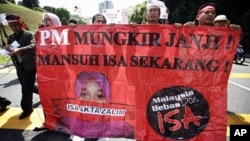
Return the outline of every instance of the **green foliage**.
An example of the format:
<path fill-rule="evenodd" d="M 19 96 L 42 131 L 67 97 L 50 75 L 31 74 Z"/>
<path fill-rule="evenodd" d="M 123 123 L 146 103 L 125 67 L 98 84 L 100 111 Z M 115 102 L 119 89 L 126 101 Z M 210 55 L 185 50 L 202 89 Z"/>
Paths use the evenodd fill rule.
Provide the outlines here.
<path fill-rule="evenodd" d="M 62 25 L 67 25 L 68 23 L 68 19 L 65 18 L 67 17 L 62 17 L 61 20 Z"/>
<path fill-rule="evenodd" d="M 0 3 L 7 3 L 7 1 L 5 0 L 0 0 Z"/>
<path fill-rule="evenodd" d="M 48 12 L 53 13 L 55 13 L 56 9 L 56 8 L 49 6 L 45 6 L 42 8 Z"/>
<path fill-rule="evenodd" d="M 23 0 L 24 7 L 25 6 L 30 8 L 35 7 L 39 7 L 39 1 L 37 0 Z"/>
<path fill-rule="evenodd" d="M 132 14 L 131 12 L 129 15 L 129 20 L 130 22 L 140 24 L 145 23 L 145 19 L 146 7 L 146 1 L 142 2 L 144 3 L 138 4 L 133 8 Z"/>
<path fill-rule="evenodd" d="M 73 18 L 77 20 L 78 24 L 87 24 L 88 23 L 88 19 L 86 18 L 81 17 L 78 15 L 71 15 L 71 18 Z"/>
<path fill-rule="evenodd" d="M 0 3 L 6 3 L 7 1 L 14 4 L 16 3 L 15 0 L 0 0 Z"/>
<path fill-rule="evenodd" d="M 69 18 L 70 20 L 70 12 L 68 11 L 64 8 L 57 8 L 55 12 L 55 13 L 60 19 L 62 23 L 62 25 L 67 25 L 68 23 Z"/>
<path fill-rule="evenodd" d="M 11 14 L 16 14 L 20 16 L 22 21 L 29 27 L 29 30 L 35 32 L 33 31 L 37 30 L 38 26 L 41 22 L 42 17 L 42 13 L 38 11 L 35 11 L 31 9 L 18 5 L 10 3 L 0 3 L 0 13 Z M 5 26 L 5 27 L 7 34 L 8 34 L 12 33 L 11 28 L 10 30 L 9 26 Z"/>
<path fill-rule="evenodd" d="M 88 22 L 85 18 L 84 20 L 80 19 L 78 20 L 78 24 L 88 24 Z"/>
<path fill-rule="evenodd" d="M 0 65 L 7 64 L 11 62 L 11 60 L 10 56 L 5 57 L 0 54 Z"/>

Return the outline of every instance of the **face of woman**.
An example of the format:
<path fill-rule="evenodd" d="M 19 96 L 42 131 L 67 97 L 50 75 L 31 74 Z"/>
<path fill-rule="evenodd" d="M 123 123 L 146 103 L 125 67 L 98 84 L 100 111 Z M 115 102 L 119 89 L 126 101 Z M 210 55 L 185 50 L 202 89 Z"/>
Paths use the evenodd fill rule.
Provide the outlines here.
<path fill-rule="evenodd" d="M 43 23 L 45 27 L 49 27 L 54 26 L 51 18 L 47 15 L 45 15 L 43 21 Z"/>
<path fill-rule="evenodd" d="M 80 100 L 90 101 L 93 102 L 102 103 L 106 103 L 106 102 L 103 90 L 102 89 L 94 78 L 89 78 L 91 79 L 86 80 L 86 82 L 84 86 L 82 87 L 80 96 Z"/>

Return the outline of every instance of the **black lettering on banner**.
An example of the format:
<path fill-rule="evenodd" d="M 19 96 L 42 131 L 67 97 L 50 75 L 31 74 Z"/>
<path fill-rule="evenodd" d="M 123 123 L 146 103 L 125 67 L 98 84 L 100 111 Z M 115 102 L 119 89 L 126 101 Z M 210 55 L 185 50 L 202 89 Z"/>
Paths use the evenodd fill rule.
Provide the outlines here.
<path fill-rule="evenodd" d="M 208 104 L 207 99 L 200 92 L 195 89 L 190 87 L 180 86 L 174 86 L 170 87 L 166 87 L 155 92 L 151 98 L 148 102 L 147 109 L 147 118 L 150 125 L 154 131 L 163 137 L 175 140 L 188 140 L 195 137 L 199 134 L 205 129 L 208 124 L 210 117 L 210 108 Z"/>

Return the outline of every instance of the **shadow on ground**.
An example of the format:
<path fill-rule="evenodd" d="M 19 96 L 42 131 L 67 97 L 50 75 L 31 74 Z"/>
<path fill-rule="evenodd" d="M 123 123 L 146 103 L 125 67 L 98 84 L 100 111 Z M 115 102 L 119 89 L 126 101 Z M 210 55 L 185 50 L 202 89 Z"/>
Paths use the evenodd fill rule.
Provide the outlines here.
<path fill-rule="evenodd" d="M 226 125 L 229 125 L 229 123 L 232 125 L 250 125 L 250 122 L 246 121 L 246 119 L 240 115 L 238 114 L 236 114 L 233 112 L 228 111 L 227 116 L 227 120 L 228 118 L 227 122 L 228 124 Z"/>

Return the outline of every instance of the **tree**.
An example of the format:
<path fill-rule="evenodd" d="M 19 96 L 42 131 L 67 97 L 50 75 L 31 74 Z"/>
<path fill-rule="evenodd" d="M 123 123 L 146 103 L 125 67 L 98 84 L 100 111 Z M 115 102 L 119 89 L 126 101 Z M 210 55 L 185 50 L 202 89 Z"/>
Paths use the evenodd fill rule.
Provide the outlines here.
<path fill-rule="evenodd" d="M 75 14 L 74 14 L 70 16 L 72 17 L 70 18 L 76 19 L 78 24 L 87 24 L 88 22 L 88 18 L 80 17 L 79 15 Z"/>
<path fill-rule="evenodd" d="M 0 0 L 0 3 L 5 3 L 9 2 L 15 4 L 16 4 L 15 0 Z"/>
<path fill-rule="evenodd" d="M 10 2 L 14 4 L 16 4 L 15 0 L 7 0 Z"/>
<path fill-rule="evenodd" d="M 70 12 L 68 11 L 64 8 L 57 8 L 55 12 L 55 13 L 60 19 L 62 23 L 62 25 L 67 25 L 68 23 L 69 18 L 70 20 Z"/>
<path fill-rule="evenodd" d="M 45 6 L 42 8 L 48 12 L 53 13 L 55 13 L 56 9 L 56 8 L 49 6 Z"/>
<path fill-rule="evenodd" d="M 146 7 L 146 1 L 140 4 L 138 4 L 133 8 L 132 9 L 132 13 L 129 14 L 129 21 L 132 22 L 139 24 L 144 23 L 145 23 L 145 19 Z"/>
<path fill-rule="evenodd" d="M 23 5 L 29 8 L 38 7 L 39 7 L 39 1 L 37 0 L 23 0 Z"/>

